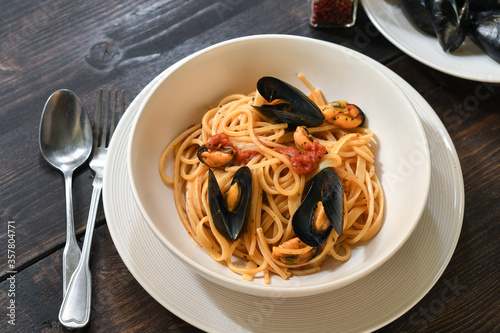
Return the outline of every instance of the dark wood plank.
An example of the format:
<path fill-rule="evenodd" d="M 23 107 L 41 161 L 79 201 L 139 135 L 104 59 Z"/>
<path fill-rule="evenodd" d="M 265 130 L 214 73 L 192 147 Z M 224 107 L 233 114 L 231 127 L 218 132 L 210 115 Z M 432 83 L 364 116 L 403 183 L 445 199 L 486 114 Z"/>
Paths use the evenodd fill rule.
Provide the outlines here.
<path fill-rule="evenodd" d="M 396 321 L 378 331 L 383 332 L 491 332 L 500 330 L 497 313 L 499 306 L 498 233 L 500 182 L 499 164 L 500 160 L 500 86 L 460 79 L 433 70 L 405 55 L 386 40 L 374 27 L 360 7 L 356 26 L 348 29 L 313 29 L 307 22 L 307 1 L 235 0 L 180 1 L 166 0 L 84 1 L 41 0 L 35 1 L 0 2 L 2 25 L 0 29 L 0 139 L 0 214 L 3 227 L 0 231 L 0 249 L 6 252 L 8 241 L 8 221 L 15 221 L 16 231 L 16 316 L 18 325 L 14 328 L 2 322 L 0 331 L 63 331 L 56 317 L 62 297 L 61 256 L 65 238 L 65 207 L 62 175 L 41 158 L 38 146 L 38 127 L 43 106 L 50 93 L 61 88 L 71 89 L 79 95 L 92 116 L 98 88 L 122 88 L 129 103 L 147 83 L 166 68 L 187 55 L 218 42 L 251 34 L 278 33 L 311 37 L 340 44 L 361 52 L 388 66 L 415 87 L 432 106 L 448 130 L 459 155 L 465 182 L 466 204 L 464 223 L 457 249 L 443 276 L 421 302 Z M 92 323 L 85 331 L 98 332 L 147 331 L 194 332 L 198 330 L 172 315 L 144 291 L 124 266 L 111 241 L 100 208 L 92 265 L 96 272 L 93 277 L 95 289 Z M 90 200 L 92 177 L 87 167 L 74 174 L 74 217 L 79 238 L 84 233 Z M 0 260 L 0 304 L 9 304 L 8 260 Z"/>
<path fill-rule="evenodd" d="M 175 332 L 200 332 L 169 312 L 153 299 L 135 280 L 124 265 L 114 247 L 106 225 L 103 225 L 96 230 L 93 246 L 93 254 L 91 261 L 93 293 L 91 319 L 91 323 L 80 332 L 112 332 L 139 331 L 150 332 L 154 331 Z M 52 255 L 41 260 L 15 275 L 14 285 L 15 296 L 9 298 L 8 291 L 11 280 L 5 280 L 0 283 L 0 298 L 3 304 L 7 304 L 11 299 L 16 301 L 14 326 L 2 321 L 0 328 L 3 332 L 60 332 L 67 331 L 60 324 L 58 320 L 59 307 L 62 300 L 62 276 L 61 271 L 62 249 Z"/>

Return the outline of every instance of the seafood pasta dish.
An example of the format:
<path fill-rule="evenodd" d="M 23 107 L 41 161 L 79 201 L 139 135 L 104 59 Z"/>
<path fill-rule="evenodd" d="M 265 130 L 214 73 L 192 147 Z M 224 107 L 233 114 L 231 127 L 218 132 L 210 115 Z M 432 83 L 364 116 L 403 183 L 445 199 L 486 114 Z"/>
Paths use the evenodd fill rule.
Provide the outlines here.
<path fill-rule="evenodd" d="M 297 76 L 309 91 L 307 95 L 297 88 L 275 77 L 263 77 L 256 82 L 256 90 L 248 94 L 234 94 L 226 97 L 205 113 L 199 124 L 188 128 L 165 148 L 159 160 L 159 171 L 164 183 L 174 189 L 175 204 L 182 223 L 191 237 L 213 259 L 226 265 L 245 280 L 262 279 L 268 285 L 271 275 L 280 275 L 283 279 L 319 272 L 325 260 L 347 261 L 350 257 L 352 245 L 374 238 L 382 226 L 384 207 L 383 191 L 376 174 L 373 147 L 375 134 L 365 127 L 365 113 L 356 105 L 344 100 L 328 102 L 321 91 L 313 86 L 301 73 Z M 173 164 L 173 175 L 167 175 L 166 169 Z"/>

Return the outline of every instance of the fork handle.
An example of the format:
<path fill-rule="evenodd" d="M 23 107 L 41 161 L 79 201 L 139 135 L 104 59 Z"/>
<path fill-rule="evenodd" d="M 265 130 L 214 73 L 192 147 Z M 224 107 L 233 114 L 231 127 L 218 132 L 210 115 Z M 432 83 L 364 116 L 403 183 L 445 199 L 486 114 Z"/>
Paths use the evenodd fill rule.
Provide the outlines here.
<path fill-rule="evenodd" d="M 90 318 L 92 290 L 91 285 L 91 274 L 89 266 L 89 258 L 97 210 L 102 189 L 102 179 L 94 178 L 93 189 L 86 232 L 81 257 L 77 267 L 71 278 L 59 312 L 59 320 L 65 327 L 73 329 L 80 328 L 86 326 Z"/>

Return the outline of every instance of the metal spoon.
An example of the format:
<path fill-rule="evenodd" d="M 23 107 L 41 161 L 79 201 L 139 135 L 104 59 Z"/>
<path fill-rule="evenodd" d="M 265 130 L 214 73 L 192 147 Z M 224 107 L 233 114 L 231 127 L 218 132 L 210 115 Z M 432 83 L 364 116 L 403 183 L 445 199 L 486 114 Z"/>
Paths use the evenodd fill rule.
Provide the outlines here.
<path fill-rule="evenodd" d="M 40 122 L 39 143 L 41 152 L 46 161 L 63 173 L 65 181 L 67 227 L 66 243 L 63 254 L 63 295 L 64 295 L 72 275 L 78 264 L 81 255 L 81 251 L 76 241 L 73 216 L 72 185 L 72 173 L 87 160 L 92 150 L 92 129 L 88 115 L 83 104 L 77 96 L 71 90 L 58 90 L 51 95 L 45 105 Z"/>

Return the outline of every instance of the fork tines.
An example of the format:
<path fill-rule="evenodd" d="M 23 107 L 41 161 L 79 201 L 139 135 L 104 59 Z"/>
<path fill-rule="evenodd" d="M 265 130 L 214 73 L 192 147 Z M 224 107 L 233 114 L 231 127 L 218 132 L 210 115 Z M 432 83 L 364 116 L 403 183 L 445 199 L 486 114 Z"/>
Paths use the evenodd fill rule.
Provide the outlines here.
<path fill-rule="evenodd" d="M 123 91 L 114 90 L 113 107 L 112 106 L 112 90 L 107 90 L 107 98 L 103 98 L 103 89 L 100 89 L 94 117 L 93 130 L 94 144 L 94 148 L 99 147 L 108 147 L 111 138 L 115 129 L 116 125 L 125 111 L 125 95 Z M 111 113 L 111 118 L 108 122 L 108 113 Z M 101 111 L 104 105 L 104 112 L 101 116 Z"/>

